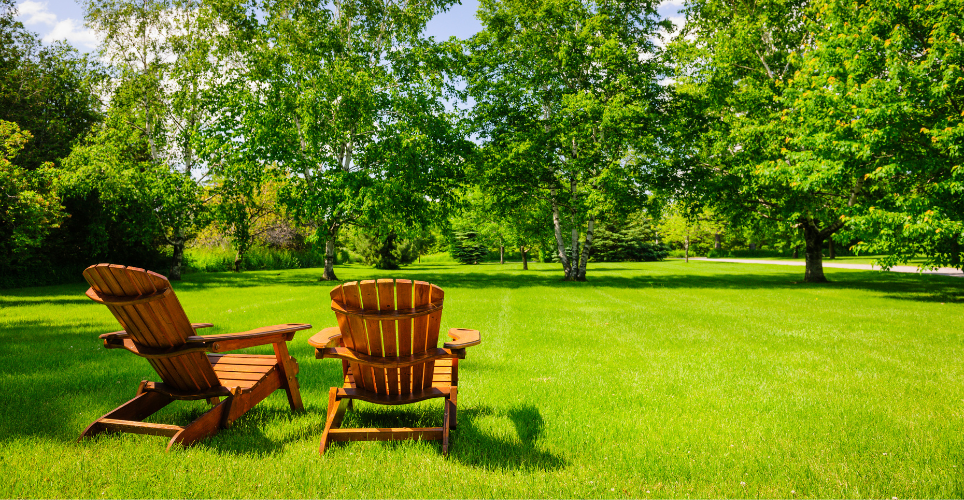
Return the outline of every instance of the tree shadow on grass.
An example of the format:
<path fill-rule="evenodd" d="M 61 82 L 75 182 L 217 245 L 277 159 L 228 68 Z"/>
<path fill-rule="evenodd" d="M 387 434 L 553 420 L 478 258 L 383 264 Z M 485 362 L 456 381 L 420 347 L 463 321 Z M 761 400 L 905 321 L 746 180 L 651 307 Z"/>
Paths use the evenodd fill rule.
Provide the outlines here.
<path fill-rule="evenodd" d="M 340 273 L 345 281 L 379 278 L 401 278 L 428 281 L 446 289 L 504 289 L 513 290 L 539 287 L 560 290 L 573 290 L 598 287 L 627 289 L 642 288 L 743 290 L 840 290 L 856 290 L 882 294 L 886 298 L 926 302 L 964 302 L 964 280 L 952 277 L 838 269 L 826 269 L 830 282 L 821 284 L 803 283 L 803 268 L 772 269 L 751 271 L 746 264 L 713 263 L 711 267 L 704 263 L 695 263 L 691 273 L 681 274 L 677 268 L 661 261 L 634 265 L 618 264 L 600 264 L 590 268 L 588 282 L 566 282 L 561 280 L 559 271 L 554 269 L 523 271 L 484 270 L 467 266 L 463 272 L 451 272 L 451 266 L 430 266 L 410 267 L 378 276 L 373 270 L 352 268 Z M 263 286 L 314 287 L 326 298 L 328 290 L 342 282 L 318 282 L 306 269 L 287 274 L 235 275 L 228 273 L 211 274 L 197 280 L 190 279 L 175 285 L 176 290 L 204 290 L 212 288 L 237 288 Z"/>

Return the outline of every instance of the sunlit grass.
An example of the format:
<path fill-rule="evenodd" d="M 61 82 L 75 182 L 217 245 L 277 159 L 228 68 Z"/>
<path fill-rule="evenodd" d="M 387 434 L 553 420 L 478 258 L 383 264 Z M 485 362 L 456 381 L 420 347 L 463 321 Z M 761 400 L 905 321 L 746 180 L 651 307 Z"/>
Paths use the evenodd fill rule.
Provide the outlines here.
<path fill-rule="evenodd" d="M 460 371 L 459 421 L 449 458 L 442 458 L 438 442 L 335 444 L 323 458 L 317 455 L 329 387 L 340 378 L 337 362 L 315 360 L 306 338 L 336 321 L 326 299 L 332 284 L 317 281 L 319 269 L 189 275 L 174 287 L 192 321 L 216 323 L 209 333 L 227 333 L 275 323 L 308 322 L 315 328 L 298 334 L 289 347 L 301 366 L 299 378 L 307 412 L 293 415 L 278 392 L 218 436 L 194 447 L 164 454 L 164 438 L 119 434 L 74 444 L 75 437 L 93 420 L 132 397 L 140 379 L 157 379 L 147 363 L 128 352 L 102 348 L 96 334 L 118 329 L 108 310 L 84 297 L 82 284 L 0 291 L 0 497 L 810 497 L 962 497 L 964 458 L 964 333 L 959 320 L 964 312 L 964 281 L 946 277 L 827 269 L 830 285 L 804 285 L 800 268 L 697 262 L 593 265 L 587 283 L 563 283 L 557 265 L 530 263 L 531 271 L 523 272 L 520 264 L 465 266 L 424 261 L 390 274 L 357 265 L 336 268 L 342 280 L 392 276 L 432 281 L 447 290 L 442 329 L 459 326 L 482 330 L 483 344 L 470 349 Z M 360 402 L 344 425 L 441 425 L 441 404 L 437 401 L 390 409 Z M 157 416 L 161 420 L 184 424 L 205 408 L 194 402 Z"/>

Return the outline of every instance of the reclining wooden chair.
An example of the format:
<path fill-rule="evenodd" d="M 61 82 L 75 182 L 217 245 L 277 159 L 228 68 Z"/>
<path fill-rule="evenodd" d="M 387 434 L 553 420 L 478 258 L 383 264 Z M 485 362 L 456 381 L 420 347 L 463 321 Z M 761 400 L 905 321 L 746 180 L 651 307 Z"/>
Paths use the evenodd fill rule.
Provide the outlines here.
<path fill-rule="evenodd" d="M 170 437 L 167 451 L 176 443 L 187 446 L 217 433 L 276 390 L 285 389 L 292 410 L 303 410 L 297 378 L 298 364 L 288 353 L 286 345 L 297 331 L 310 328 L 309 324 L 284 324 L 233 334 L 195 336 L 195 329 L 214 326 L 210 324 L 191 324 L 166 278 L 156 273 L 137 268 L 105 264 L 88 267 L 82 274 L 91 286 L 85 294 L 93 300 L 107 306 L 125 330 L 101 335 L 106 348 L 122 348 L 147 359 L 164 382 L 142 381 L 134 398 L 94 422 L 83 432 L 78 440 L 104 432 L 127 432 Z M 174 400 L 193 400 L 206 399 L 215 406 L 185 427 L 142 421 Z M 222 352 L 273 343 L 275 355 L 221 354 Z"/>
<path fill-rule="evenodd" d="M 326 425 L 320 444 L 320 453 L 324 454 L 330 441 L 429 439 L 442 441 L 442 453 L 447 455 L 449 446 L 449 430 L 456 427 L 458 360 L 465 358 L 465 348 L 480 344 L 479 331 L 455 328 L 448 331 L 453 341 L 444 344 L 444 348 L 437 348 L 444 293 L 438 286 L 419 281 L 383 279 L 375 281 L 350 282 L 333 289 L 330 294 L 338 325 L 321 331 L 308 340 L 316 349 L 316 358 L 337 358 L 342 360 L 344 386 L 330 388 Z M 443 428 L 381 428 L 357 429 L 339 428 L 344 414 L 354 399 L 377 404 L 394 405 L 413 403 L 434 398 L 444 398 Z"/>

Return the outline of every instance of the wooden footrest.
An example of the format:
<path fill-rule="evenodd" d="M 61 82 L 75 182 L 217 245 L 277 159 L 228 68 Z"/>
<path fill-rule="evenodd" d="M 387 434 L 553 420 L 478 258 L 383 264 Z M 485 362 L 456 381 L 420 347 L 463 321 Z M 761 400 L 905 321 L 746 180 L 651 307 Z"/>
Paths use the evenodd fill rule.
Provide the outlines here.
<path fill-rule="evenodd" d="M 351 428 L 333 428 L 328 431 L 328 441 L 334 441 L 386 440 L 406 440 L 411 439 L 434 440 L 441 440 L 443 437 L 443 427 L 432 427 L 430 428 L 363 428 L 359 429 Z"/>
<path fill-rule="evenodd" d="M 146 422 L 103 418 L 97 422 L 105 426 L 107 430 L 141 434 L 172 437 L 185 428 L 173 425 L 150 423 Z"/>

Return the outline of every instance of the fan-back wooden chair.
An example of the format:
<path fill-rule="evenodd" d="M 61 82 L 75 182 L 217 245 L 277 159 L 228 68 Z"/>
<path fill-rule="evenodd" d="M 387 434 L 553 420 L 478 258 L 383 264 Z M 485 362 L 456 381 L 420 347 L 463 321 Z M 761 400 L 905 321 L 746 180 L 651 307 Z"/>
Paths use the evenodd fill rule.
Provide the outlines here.
<path fill-rule="evenodd" d="M 456 427 L 458 360 L 465 358 L 465 348 L 480 344 L 480 333 L 475 330 L 455 328 L 448 331 L 453 342 L 445 343 L 443 348 L 437 348 L 444 293 L 440 287 L 420 281 L 381 279 L 346 283 L 333 289 L 330 294 L 338 326 L 325 329 L 309 339 L 309 343 L 316 348 L 316 358 L 336 358 L 342 360 L 343 386 L 330 388 L 326 425 L 319 450 L 323 455 L 331 441 L 426 439 L 442 441 L 442 452 L 447 455 L 449 446 L 449 430 Z M 344 415 L 354 399 L 382 405 L 398 405 L 418 402 L 433 398 L 444 398 L 443 427 L 425 428 L 379 428 L 359 429 L 339 428 Z"/>
<path fill-rule="evenodd" d="M 107 306 L 124 330 L 100 335 L 106 349 L 122 348 L 147 359 L 163 382 L 142 381 L 134 398 L 95 421 L 83 432 L 78 440 L 106 432 L 126 432 L 170 437 L 167 451 L 176 443 L 187 446 L 217 433 L 276 390 L 285 389 L 292 410 L 303 410 L 297 378 L 298 364 L 288 353 L 286 342 L 292 339 L 296 331 L 310 328 L 309 324 L 287 324 L 265 327 L 241 333 L 197 336 L 195 329 L 214 326 L 210 323 L 190 323 L 166 277 L 138 268 L 106 264 L 88 267 L 83 274 L 90 286 L 86 294 L 93 300 Z M 185 427 L 142 421 L 174 400 L 193 400 L 207 399 L 214 407 Z M 227 351 L 272 343 L 276 355 L 221 354 Z"/>

